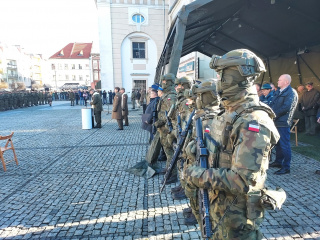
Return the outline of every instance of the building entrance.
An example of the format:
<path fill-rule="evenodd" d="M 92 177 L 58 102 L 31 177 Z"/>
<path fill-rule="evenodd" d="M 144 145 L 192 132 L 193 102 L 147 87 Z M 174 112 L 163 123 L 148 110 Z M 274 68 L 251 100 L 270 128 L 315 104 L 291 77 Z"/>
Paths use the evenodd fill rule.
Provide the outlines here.
<path fill-rule="evenodd" d="M 133 85 L 133 89 L 138 90 L 143 90 L 145 94 L 146 92 L 146 80 L 134 80 Z"/>

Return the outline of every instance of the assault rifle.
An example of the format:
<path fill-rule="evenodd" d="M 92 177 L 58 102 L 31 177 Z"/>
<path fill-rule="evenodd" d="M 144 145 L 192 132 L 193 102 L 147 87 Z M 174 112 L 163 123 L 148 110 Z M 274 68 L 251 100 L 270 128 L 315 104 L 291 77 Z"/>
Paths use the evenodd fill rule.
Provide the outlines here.
<path fill-rule="evenodd" d="M 178 136 L 180 137 L 182 132 L 181 117 L 180 113 L 179 112 L 177 119 L 178 132 Z"/>
<path fill-rule="evenodd" d="M 205 239 L 209 239 L 212 235 L 212 229 L 209 212 L 209 199 L 208 190 L 206 189 L 199 189 L 198 193 L 199 205 L 199 212 L 200 216 L 202 237 Z M 203 138 L 202 123 L 201 118 L 197 118 L 196 121 L 196 125 L 197 147 L 197 155 L 199 166 L 206 169 L 208 168 L 208 152 L 205 146 Z"/>
<path fill-rule="evenodd" d="M 169 133 L 171 133 L 173 129 L 172 123 L 170 117 L 169 118 L 168 113 L 169 112 L 165 111 L 166 121 L 169 129 Z"/>
<path fill-rule="evenodd" d="M 163 182 L 160 190 L 160 194 L 162 192 L 167 181 L 170 177 L 174 168 L 177 163 L 177 161 L 183 146 L 187 135 L 190 127 L 191 127 L 192 119 L 195 113 L 195 111 L 194 109 L 190 116 L 184 130 L 181 134 L 178 142 L 177 147 L 172 158 L 169 166 L 164 176 Z"/>

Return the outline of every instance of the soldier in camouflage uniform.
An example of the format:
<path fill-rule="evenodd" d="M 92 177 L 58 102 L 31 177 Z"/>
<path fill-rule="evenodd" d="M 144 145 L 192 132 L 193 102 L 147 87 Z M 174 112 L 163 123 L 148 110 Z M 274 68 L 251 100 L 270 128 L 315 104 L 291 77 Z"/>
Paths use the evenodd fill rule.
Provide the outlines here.
<path fill-rule="evenodd" d="M 4 108 L 5 110 L 9 110 L 9 96 L 8 92 L 5 91 L 3 95 L 4 95 Z"/>
<path fill-rule="evenodd" d="M 48 93 L 46 90 L 44 93 L 44 103 L 47 104 L 48 104 Z"/>
<path fill-rule="evenodd" d="M 38 92 L 39 98 L 39 105 L 44 105 L 44 94 L 43 90 L 42 90 Z"/>
<path fill-rule="evenodd" d="M 4 103 L 4 95 L 1 91 L 0 94 L 0 111 L 4 111 L 5 110 Z"/>
<path fill-rule="evenodd" d="M 168 141 L 169 127 L 168 129 L 165 113 L 165 111 L 169 112 L 170 110 L 174 105 L 176 101 L 176 94 L 174 89 L 175 75 L 170 73 L 165 75 L 161 79 L 162 83 L 163 95 L 158 103 L 157 107 L 158 119 L 154 124 L 159 132 L 161 145 L 162 145 L 167 158 L 166 167 L 167 169 L 174 153 L 173 146 Z M 173 183 L 177 181 L 177 169 L 175 168 L 172 173 L 171 177 L 167 180 L 167 184 Z M 169 117 L 173 117 L 170 114 L 172 113 L 169 113 Z"/>
<path fill-rule="evenodd" d="M 221 57 L 213 57 L 210 67 L 219 72 L 221 78 L 219 90 L 225 110 L 223 114 L 216 117 L 210 127 L 210 135 L 217 143 L 209 151 L 214 167 L 206 169 L 193 165 L 185 169 L 184 174 L 189 187 L 210 189 L 210 215 L 212 222 L 213 235 L 211 239 L 237 239 L 250 240 L 263 238 L 258 228 L 264 219 L 264 209 L 260 206 L 261 190 L 265 188 L 266 174 L 269 161 L 269 153 L 272 147 L 280 138 L 272 120 L 274 113 L 268 106 L 260 102 L 253 82 L 265 68 L 263 62 L 253 53 L 248 50 L 241 49 L 230 52 Z M 218 150 L 218 154 L 211 154 L 211 152 Z"/>
<path fill-rule="evenodd" d="M 8 99 L 8 110 L 13 110 L 13 97 L 11 92 L 9 92 L 7 93 Z"/>
<path fill-rule="evenodd" d="M 69 93 L 69 97 L 71 104 L 71 106 L 74 106 L 75 98 L 75 94 L 73 90 L 70 90 Z"/>
<path fill-rule="evenodd" d="M 191 87 L 193 80 L 189 77 L 181 77 L 183 78 L 176 79 L 175 83 L 177 95 L 177 99 L 174 110 L 173 111 L 171 120 L 173 125 L 174 129 L 169 135 L 168 133 L 168 141 L 171 145 L 176 143 L 178 138 L 179 133 L 179 129 L 184 130 L 185 125 L 188 120 L 187 116 L 188 117 L 192 111 L 190 112 L 187 104 L 188 100 L 185 96 L 185 91 L 189 91 Z M 180 200 L 186 198 L 183 187 L 181 186 L 182 182 L 181 183 L 182 179 L 180 177 L 180 182 L 181 184 L 177 187 L 171 189 L 173 199 L 178 200 Z M 181 176 L 181 161 L 184 161 L 180 159 L 177 164 L 179 172 L 179 176 Z M 181 124 L 182 125 L 178 126 L 178 118 L 179 114 L 181 118 Z"/>
<path fill-rule="evenodd" d="M 210 126 L 212 125 L 213 119 L 222 111 L 219 107 L 220 102 L 219 97 L 217 97 L 216 83 L 216 79 L 209 79 L 202 82 L 198 85 L 194 85 L 191 91 L 190 90 L 191 95 L 196 96 L 196 108 L 197 110 L 194 119 L 195 122 L 198 117 L 202 119 L 203 132 L 210 133 Z M 191 209 L 184 209 L 185 223 L 187 225 L 193 225 L 200 221 L 199 210 L 199 204 L 197 194 L 197 190 L 191 187 L 186 183 L 184 183 L 184 190 L 190 201 Z M 191 135 L 186 141 L 183 155 L 186 160 L 184 165 L 184 169 L 191 165 L 195 163 L 196 157 L 196 132 L 194 127 Z M 210 164 L 213 165 L 212 159 L 209 159 Z M 185 179 L 182 180 L 185 182 Z"/>

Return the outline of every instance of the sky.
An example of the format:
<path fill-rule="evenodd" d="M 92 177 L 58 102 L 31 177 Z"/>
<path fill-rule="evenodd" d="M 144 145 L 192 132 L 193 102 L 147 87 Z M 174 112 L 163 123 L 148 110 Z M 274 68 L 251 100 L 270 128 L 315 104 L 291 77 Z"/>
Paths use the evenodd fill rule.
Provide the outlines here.
<path fill-rule="evenodd" d="M 94 42 L 93 51 L 97 52 L 99 48 L 98 21 L 98 16 L 96 6 L 94 0 L 0 0 L 0 42 L 10 45 L 20 45 L 29 53 L 42 54 L 46 57 L 49 57 L 61 49 L 69 43 L 74 42 Z"/>

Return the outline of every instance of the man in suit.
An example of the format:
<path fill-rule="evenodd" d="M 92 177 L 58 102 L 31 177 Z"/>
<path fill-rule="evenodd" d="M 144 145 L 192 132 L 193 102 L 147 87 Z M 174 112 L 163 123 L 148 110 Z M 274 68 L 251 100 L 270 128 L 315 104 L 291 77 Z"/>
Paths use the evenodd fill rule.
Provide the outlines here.
<path fill-rule="evenodd" d="M 93 107 L 94 114 L 96 123 L 96 126 L 93 128 L 101 128 L 101 112 L 103 111 L 101 98 L 99 93 L 97 92 L 92 89 L 91 91 L 90 89 L 90 93 L 92 96 L 92 101 L 90 103 Z"/>
<path fill-rule="evenodd" d="M 121 98 L 121 102 L 122 116 L 125 121 L 124 126 L 129 126 L 128 119 L 128 96 L 125 92 L 125 88 L 121 88 L 120 91 L 121 95 L 122 94 Z"/>
<path fill-rule="evenodd" d="M 115 93 L 114 99 L 113 100 L 113 104 L 112 119 L 116 119 L 118 124 L 118 129 L 116 130 L 123 130 L 123 124 L 122 113 L 121 102 L 122 96 L 120 92 L 119 93 L 120 89 L 119 87 L 115 87 L 114 91 Z"/>

